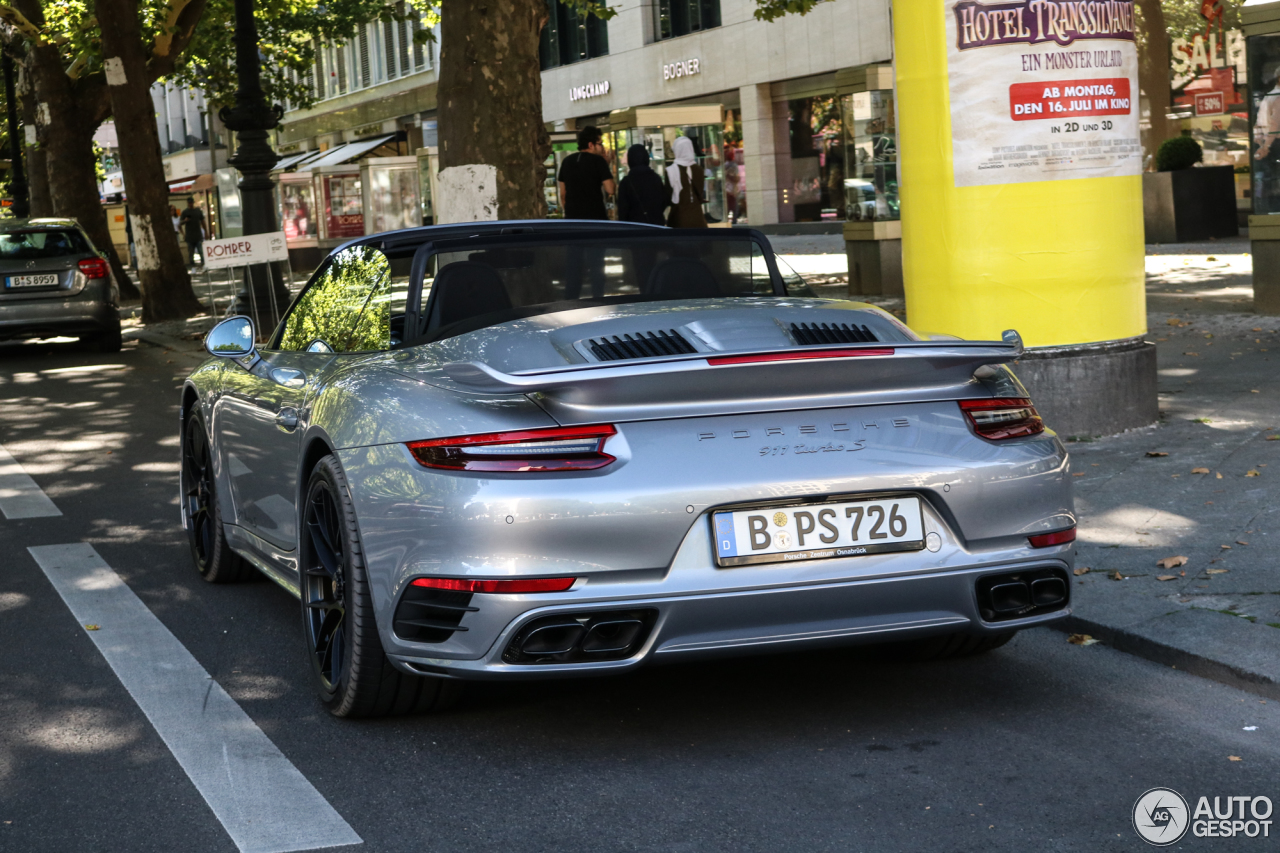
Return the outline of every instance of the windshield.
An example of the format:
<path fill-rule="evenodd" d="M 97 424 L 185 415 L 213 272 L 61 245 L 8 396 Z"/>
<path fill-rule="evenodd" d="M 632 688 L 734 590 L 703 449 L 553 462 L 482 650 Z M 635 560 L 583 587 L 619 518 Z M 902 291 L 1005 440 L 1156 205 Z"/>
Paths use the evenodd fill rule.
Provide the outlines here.
<path fill-rule="evenodd" d="M 0 234 L 0 260 L 22 260 L 43 259 L 82 254 L 86 254 L 90 251 L 84 238 L 76 230 L 24 230 Z"/>
<path fill-rule="evenodd" d="M 475 241 L 442 243 L 429 263 L 423 284 L 422 311 L 428 338 L 447 337 L 513 319 L 583 307 L 637 302 L 776 295 L 762 246 L 745 235 L 685 235 L 667 231 L 657 236 L 537 240 L 486 244 Z"/>

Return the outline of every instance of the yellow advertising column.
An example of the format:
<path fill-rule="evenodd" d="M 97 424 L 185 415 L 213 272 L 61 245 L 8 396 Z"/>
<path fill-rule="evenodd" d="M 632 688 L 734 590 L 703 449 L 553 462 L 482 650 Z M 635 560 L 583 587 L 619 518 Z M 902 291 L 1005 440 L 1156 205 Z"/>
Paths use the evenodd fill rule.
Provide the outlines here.
<path fill-rule="evenodd" d="M 1031 351 L 1015 368 L 1051 426 L 1066 435 L 1099 434 L 1150 423 L 1156 419 L 1154 346 L 1141 341 L 1146 329 L 1139 106 L 1133 1 L 1120 0 L 977 2 L 972 0 L 893 0 L 905 291 L 909 323 L 917 330 L 976 339 L 996 339 L 1004 329 L 1016 328 Z"/>

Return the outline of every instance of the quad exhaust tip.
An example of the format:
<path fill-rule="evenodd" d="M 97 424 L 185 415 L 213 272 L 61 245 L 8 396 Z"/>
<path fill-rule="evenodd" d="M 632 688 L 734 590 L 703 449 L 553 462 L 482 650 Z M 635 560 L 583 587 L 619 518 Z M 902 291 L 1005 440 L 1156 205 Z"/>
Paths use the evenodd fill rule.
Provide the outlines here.
<path fill-rule="evenodd" d="M 648 637 L 657 615 L 657 610 L 645 609 L 630 611 L 605 611 L 590 613 L 559 615 L 533 620 L 516 633 L 503 654 L 504 662 L 524 664 L 571 663 L 623 659 L 636 653 Z"/>
<path fill-rule="evenodd" d="M 1069 602 L 1069 587 L 1065 573 L 1061 569 L 1047 568 L 982 577 L 977 582 L 977 595 L 980 614 L 985 622 L 998 622 L 1035 616 L 1065 608 Z"/>

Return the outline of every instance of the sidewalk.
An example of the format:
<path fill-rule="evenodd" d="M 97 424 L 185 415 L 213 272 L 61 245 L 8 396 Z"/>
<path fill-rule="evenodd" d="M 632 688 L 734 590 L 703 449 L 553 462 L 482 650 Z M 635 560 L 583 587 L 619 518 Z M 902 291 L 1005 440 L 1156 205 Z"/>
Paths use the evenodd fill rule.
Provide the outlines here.
<path fill-rule="evenodd" d="M 1117 436 L 1068 442 L 1079 518 L 1077 577 L 1073 578 L 1073 617 L 1060 627 L 1100 640 L 1122 650 L 1280 700 L 1280 576 L 1274 551 L 1280 544 L 1280 318 L 1252 314 L 1251 263 L 1247 239 L 1147 247 L 1148 338 L 1158 345 L 1160 423 Z M 777 237 L 780 252 L 826 296 L 843 296 L 843 246 L 838 236 Z M 146 327 L 127 320 L 125 337 L 167 348 L 194 366 L 203 356 L 200 340 L 216 318 L 207 317 Z M 872 298 L 878 304 L 899 314 L 902 300 Z M 1167 558 L 1185 558 L 1185 563 L 1166 569 L 1156 565 Z"/>
<path fill-rule="evenodd" d="M 1067 627 L 1136 654 L 1271 697 L 1280 698 L 1280 578 L 1273 549 L 1280 544 L 1280 392 L 1280 318 L 1251 314 L 1251 260 L 1246 254 L 1180 254 L 1160 246 L 1161 254 L 1147 256 L 1149 338 L 1158 344 L 1160 423 L 1115 437 L 1069 443 L 1080 522 L 1076 571 L 1089 570 L 1075 579 L 1074 614 Z M 1244 241 L 1224 248 L 1248 251 Z"/>

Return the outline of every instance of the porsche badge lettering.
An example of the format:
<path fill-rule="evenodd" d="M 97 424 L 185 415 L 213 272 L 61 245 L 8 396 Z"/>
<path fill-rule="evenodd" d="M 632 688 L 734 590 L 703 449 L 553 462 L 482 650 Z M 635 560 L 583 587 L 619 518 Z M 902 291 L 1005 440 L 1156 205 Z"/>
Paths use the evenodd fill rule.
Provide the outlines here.
<path fill-rule="evenodd" d="M 824 442 L 803 442 L 795 444 L 772 444 L 761 446 L 757 450 L 759 457 L 838 452 L 855 452 L 865 449 L 867 438 L 852 439 L 840 436 L 840 440 L 828 440 Z M 796 436 L 811 436 L 819 434 L 822 428 L 819 424 L 803 424 L 793 427 L 774 426 L 754 429 L 734 429 L 720 432 L 706 431 L 697 433 L 697 441 L 702 442 L 727 438 L 733 440 L 760 437 L 768 438 Z M 836 422 L 829 424 L 829 429 L 836 433 L 849 433 L 853 428 L 865 433 L 873 429 L 880 433 L 881 423 L 874 420 L 853 422 Z M 896 418 L 891 421 L 893 428 L 905 428 L 911 425 L 911 418 Z"/>

